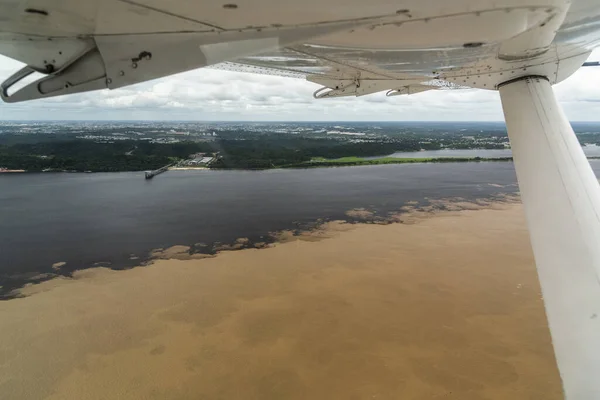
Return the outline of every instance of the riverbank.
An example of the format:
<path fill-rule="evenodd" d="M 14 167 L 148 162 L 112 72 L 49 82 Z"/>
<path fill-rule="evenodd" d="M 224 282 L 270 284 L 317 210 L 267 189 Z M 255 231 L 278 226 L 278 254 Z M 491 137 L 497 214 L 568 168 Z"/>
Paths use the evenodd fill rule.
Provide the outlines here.
<path fill-rule="evenodd" d="M 512 161 L 512 157 L 494 158 L 470 157 L 447 157 L 435 158 L 431 157 L 427 158 L 398 158 L 394 157 L 372 158 L 350 157 L 345 157 L 334 159 L 316 158 L 312 160 L 300 163 L 284 165 L 274 165 L 270 167 L 252 168 L 232 168 L 197 166 L 199 167 L 189 166 L 182 167 L 174 166 L 167 168 L 171 171 L 196 170 L 263 170 L 287 168 L 294 169 L 340 166 L 363 166 L 374 165 L 397 164 L 432 163 L 451 163 L 474 162 L 491 162 Z M 110 171 L 102 170 L 97 171 L 89 170 L 82 171 L 74 170 L 46 170 L 42 171 L 36 170 L 31 171 L 23 170 L 9 170 L 0 172 L 28 172 L 37 173 L 41 172 L 48 173 L 53 172 L 74 173 L 83 172 L 87 173 L 100 172 L 138 172 L 139 170 L 126 170 L 119 170 Z"/>
<path fill-rule="evenodd" d="M 176 167 L 169 167 L 169 171 L 179 171 L 198 170 L 210 170 L 210 168 L 206 167 L 194 167 L 190 166 L 182 167 L 178 167 L 174 166 Z"/>
<path fill-rule="evenodd" d="M 305 168 L 322 167 L 345 166 L 358 166 L 375 165 L 398 164 L 429 163 L 457 163 L 480 162 L 513 162 L 513 157 L 494 157 L 490 158 L 484 157 L 417 157 L 413 158 L 397 157 L 368 158 L 354 157 L 344 157 L 336 159 L 328 159 L 318 158 L 307 162 L 279 167 L 280 168 Z M 598 156 L 589 156 L 587 160 L 595 160 L 600 159 Z"/>
<path fill-rule="evenodd" d="M 512 161 L 512 157 L 496 158 L 467 157 L 417 158 L 401 158 L 393 157 L 373 158 L 351 157 L 344 157 L 335 159 L 315 158 L 309 161 L 294 164 L 273 166 L 269 168 L 245 169 L 248 170 L 292 169 L 300 169 L 326 167 L 366 166 L 373 165 L 404 164 L 429 163 L 454 163 L 477 162 L 507 162 Z M 230 168 L 192 167 L 172 167 L 168 170 L 178 171 L 176 170 L 244 170 L 244 169 Z"/>
<path fill-rule="evenodd" d="M 215 257 L 202 259 L 158 259 L 148 266 L 119 272 L 101 268 L 75 272 L 72 279 L 59 278 L 20 290 L 27 297 L 1 302 L 0 350 L 5 361 L 0 367 L 0 387 L 7 398 L 87 399 L 116 398 L 195 398 L 266 399 L 394 398 L 527 399 L 532 398 L 561 399 L 561 391 L 521 206 L 511 198 L 501 202 L 444 202 L 419 210 L 409 205 L 403 214 L 390 215 L 386 222 L 371 218 L 366 210 L 348 210 L 355 216 L 363 216 L 370 224 L 328 223 L 313 231 L 298 235 L 281 232 L 280 243 L 265 248 L 222 252 Z"/>
<path fill-rule="evenodd" d="M 191 166 L 181 167 L 174 166 L 167 169 L 171 171 L 206 170 L 259 170 L 282 169 L 298 169 L 328 167 L 363 166 L 376 165 L 401 164 L 432 163 L 457 163 L 480 162 L 509 162 L 513 161 L 513 157 L 494 157 L 490 158 L 482 157 L 417 157 L 411 158 L 399 157 L 366 158 L 358 157 L 344 157 L 335 159 L 315 158 L 312 160 L 300 163 L 257 168 L 237 168 L 209 167 L 203 166 L 195 167 Z M 16 170 L 0 171 L 1 172 L 30 172 L 37 173 L 42 172 L 46 173 L 51 172 L 75 173 L 82 172 L 88 173 L 97 172 L 108 172 L 106 171 L 76 171 L 72 170 L 54 171 L 36 171 Z M 137 170 L 116 170 L 111 172 L 140 172 Z M 587 160 L 593 160 L 600 159 L 598 156 L 589 156 Z"/>
<path fill-rule="evenodd" d="M 279 168 L 310 168 L 321 167 L 344 166 L 359 166 L 374 165 L 397 164 L 428 163 L 446 163 L 479 162 L 505 162 L 512 161 L 512 157 L 494 158 L 468 157 L 447 157 L 435 158 L 431 157 L 427 158 L 398 158 L 394 157 L 374 158 L 348 157 L 342 157 L 344 158 L 332 159 L 317 158 L 310 161 L 297 164 L 287 165 Z"/>

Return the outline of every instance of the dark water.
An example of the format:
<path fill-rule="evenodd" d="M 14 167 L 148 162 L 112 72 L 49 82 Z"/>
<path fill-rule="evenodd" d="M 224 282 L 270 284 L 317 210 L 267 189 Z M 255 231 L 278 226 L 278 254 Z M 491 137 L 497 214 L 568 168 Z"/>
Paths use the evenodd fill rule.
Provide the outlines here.
<path fill-rule="evenodd" d="M 170 171 L 149 181 L 144 180 L 142 173 L 60 174 L 0 174 L 0 283 L 4 292 L 21 285 L 37 273 L 52 272 L 51 264 L 63 261 L 68 263 L 62 270 L 67 272 L 104 261 L 116 269 L 139 264 L 151 249 L 179 244 L 190 245 L 200 242 L 211 244 L 216 242 L 229 243 L 240 237 L 248 237 L 258 242 L 271 231 L 304 226 L 321 218 L 332 219 L 345 218 L 345 210 L 361 207 L 377 210 L 380 215 L 397 209 L 408 201 L 453 197 L 476 198 L 517 191 L 512 162 L 491 163 L 424 164 L 312 169 L 307 170 L 233 171 Z M 592 161 L 596 171 L 600 170 L 600 162 Z M 502 189 L 489 184 L 506 185 Z M 132 254 L 141 259 L 131 261 Z"/>

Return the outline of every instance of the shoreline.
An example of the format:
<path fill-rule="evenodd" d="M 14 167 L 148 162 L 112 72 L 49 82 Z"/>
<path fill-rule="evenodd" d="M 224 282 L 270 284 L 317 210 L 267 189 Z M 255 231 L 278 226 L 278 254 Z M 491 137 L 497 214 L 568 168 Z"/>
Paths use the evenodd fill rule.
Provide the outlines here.
<path fill-rule="evenodd" d="M 210 170 L 221 171 L 262 171 L 282 169 L 304 169 L 338 167 L 367 166 L 401 164 L 451 163 L 492 162 L 514 162 L 512 157 L 487 158 L 481 157 L 440 157 L 418 158 L 405 158 L 385 157 L 374 159 L 370 158 L 352 157 L 344 157 L 339 159 L 330 159 L 311 161 L 298 164 L 284 165 L 276 166 L 269 168 L 221 168 L 199 167 L 169 167 L 168 171 Z M 12 171 L 0 171 L 10 173 L 14 172 L 25 173 L 111 173 L 134 172 L 144 172 L 145 170 L 100 171 L 69 171 L 71 170 L 58 171 L 10 170 Z M 600 156 L 588 156 L 587 160 L 599 160 Z"/>
<path fill-rule="evenodd" d="M 402 158 L 386 157 L 375 159 L 356 157 L 344 157 L 339 159 L 327 159 L 315 161 L 311 161 L 298 164 L 276 166 L 269 168 L 221 168 L 199 167 L 188 166 L 184 167 L 168 167 L 168 171 L 200 170 L 237 171 L 262 171 L 278 169 L 304 169 L 334 167 L 361 166 L 399 164 L 434 163 L 456 163 L 479 162 L 512 162 L 512 157 L 494 158 L 468 157 L 412 158 Z M 67 170 L 57 171 L 11 170 L 6 172 L 45 173 L 110 173 L 133 172 L 143 172 L 146 170 L 99 171 L 86 170 L 86 171 Z"/>
<path fill-rule="evenodd" d="M 330 167 L 355 166 L 383 165 L 394 164 L 436 163 L 457 163 L 480 162 L 513 162 L 512 157 L 494 158 L 470 157 L 448 157 L 410 158 L 406 158 L 386 157 L 374 159 L 370 158 L 369 159 L 358 157 L 345 157 L 337 159 L 328 159 L 311 161 L 303 163 L 286 166 L 281 166 L 278 168 L 292 168 L 296 169 Z"/>

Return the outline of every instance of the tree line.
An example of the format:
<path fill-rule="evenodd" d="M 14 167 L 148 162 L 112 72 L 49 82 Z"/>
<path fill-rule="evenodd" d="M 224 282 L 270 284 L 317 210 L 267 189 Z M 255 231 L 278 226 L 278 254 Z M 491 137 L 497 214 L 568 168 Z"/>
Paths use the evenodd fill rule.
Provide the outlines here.
<path fill-rule="evenodd" d="M 224 139 L 213 141 L 166 143 L 154 143 L 142 140 L 116 140 L 112 142 L 97 142 L 83 139 L 6 145 L 0 145 L 0 167 L 33 171 L 56 170 L 106 172 L 150 170 L 158 168 L 197 153 L 219 153 L 216 161 L 211 164 L 211 168 L 236 169 L 263 169 L 296 165 L 318 158 L 331 159 L 353 156 L 358 157 L 381 156 L 400 151 L 417 151 L 423 149 L 439 149 L 439 143 L 434 142 L 421 143 L 418 138 L 412 137 L 400 138 L 389 141 L 370 140 L 358 141 L 283 135 L 271 135 L 267 137 L 243 139 Z"/>

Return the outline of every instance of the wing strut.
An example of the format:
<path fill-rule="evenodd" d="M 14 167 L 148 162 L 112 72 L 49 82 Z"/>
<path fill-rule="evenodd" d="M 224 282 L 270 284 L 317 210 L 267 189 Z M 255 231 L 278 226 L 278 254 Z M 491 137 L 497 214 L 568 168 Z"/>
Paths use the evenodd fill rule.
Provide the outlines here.
<path fill-rule="evenodd" d="M 562 109 L 556 100 L 550 84 L 545 77 L 531 76 L 503 83 L 499 88 L 521 193 L 557 361 L 567 400 L 585 400 L 600 399 L 600 242 L 600 189 L 598 182 Z"/>

